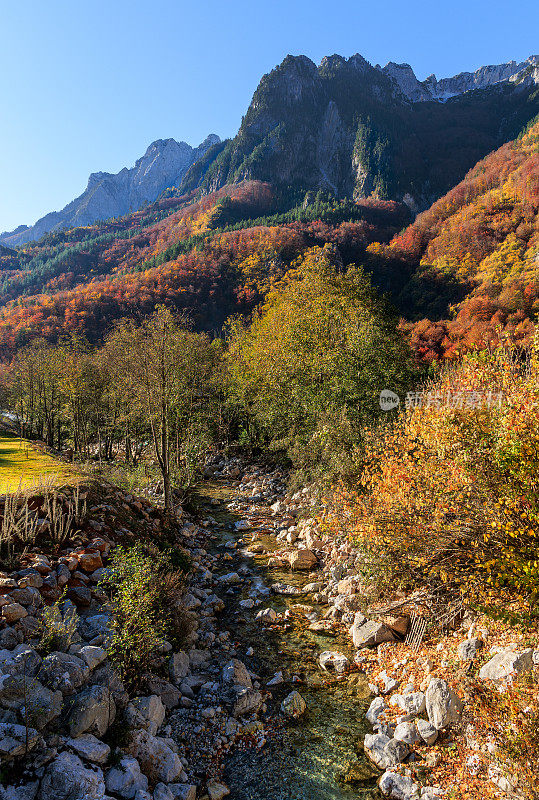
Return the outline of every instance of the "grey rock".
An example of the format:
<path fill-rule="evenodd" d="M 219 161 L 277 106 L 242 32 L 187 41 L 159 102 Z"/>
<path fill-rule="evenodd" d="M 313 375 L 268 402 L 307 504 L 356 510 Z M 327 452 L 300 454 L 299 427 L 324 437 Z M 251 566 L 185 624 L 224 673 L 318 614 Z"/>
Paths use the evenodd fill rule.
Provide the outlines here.
<path fill-rule="evenodd" d="M 37 743 L 39 739 L 39 734 L 35 729 L 31 728 L 27 730 L 25 726 L 21 725 L 6 723 L 0 723 L 0 760 L 8 760 L 25 754 L 28 740 L 28 749 L 31 750 Z"/>
<path fill-rule="evenodd" d="M 90 670 L 94 669 L 102 663 L 107 657 L 107 653 L 103 648 L 95 646 L 88 645 L 82 647 L 80 651 L 80 656 L 85 662 Z"/>
<path fill-rule="evenodd" d="M 400 775 L 391 771 L 387 771 L 380 778 L 378 784 L 381 793 L 392 800 L 419 800 L 419 787 L 409 777 Z"/>
<path fill-rule="evenodd" d="M 130 699 L 122 681 L 119 672 L 113 668 L 109 661 L 105 661 L 94 670 L 92 676 L 92 684 L 95 685 L 105 686 L 111 692 L 117 707 L 124 708 Z"/>
<path fill-rule="evenodd" d="M 300 693 L 294 690 L 285 697 L 281 703 L 281 710 L 287 717 L 295 719 L 301 717 L 306 710 L 306 703 Z"/>
<path fill-rule="evenodd" d="M 392 705 L 397 705 L 411 718 L 412 718 L 422 713 L 426 710 L 426 698 L 425 693 L 419 691 L 417 692 L 408 692 L 401 694 L 393 695 L 390 701 Z"/>
<path fill-rule="evenodd" d="M 167 709 L 169 710 L 177 707 L 180 701 L 181 694 L 177 687 L 165 680 L 157 676 L 151 675 L 147 675 L 145 679 L 145 685 L 150 693 L 158 695 Z"/>
<path fill-rule="evenodd" d="M 252 688 L 252 681 L 245 664 L 238 659 L 232 659 L 223 667 L 222 674 L 223 683 L 246 688 Z"/>
<path fill-rule="evenodd" d="M 323 651 L 319 657 L 319 665 L 326 671 L 335 671 L 337 674 L 341 674 L 345 672 L 350 663 L 347 657 L 343 654 L 337 651 Z"/>
<path fill-rule="evenodd" d="M 139 763 L 135 758 L 128 756 L 123 756 L 118 765 L 113 767 L 107 771 L 105 778 L 106 787 L 107 791 L 127 800 L 134 798 L 137 791 L 146 791 L 148 788 L 148 778 L 141 771 Z"/>
<path fill-rule="evenodd" d="M 22 635 L 24 641 L 37 638 L 40 634 L 41 630 L 41 622 L 30 613 L 29 614 L 18 622 L 18 626 Z M 28 609 L 29 613 L 33 609 Z"/>
<path fill-rule="evenodd" d="M 194 648 L 189 651 L 189 661 L 191 669 L 205 668 L 211 660 L 211 655 L 209 651 Z"/>
<path fill-rule="evenodd" d="M 472 661 L 483 646 L 482 640 L 478 638 L 470 638 L 461 642 L 458 647 L 458 656 L 461 661 Z"/>
<path fill-rule="evenodd" d="M 22 719 L 25 715 L 25 707 L 27 710 L 27 720 L 30 725 L 40 730 L 61 714 L 63 701 L 62 693 L 58 691 L 52 691 L 35 679 L 28 679 L 22 675 L 8 676 L 0 685 L 0 706 L 9 709 L 14 709 L 18 711 Z"/>
<path fill-rule="evenodd" d="M 262 705 L 263 701 L 261 693 L 254 689 L 243 689 L 238 695 L 233 707 L 233 716 L 237 718 L 239 717 L 246 716 L 259 710 Z"/>
<path fill-rule="evenodd" d="M 67 739 L 66 746 L 76 752 L 80 757 L 98 764 L 104 764 L 107 760 L 111 752 L 109 746 L 91 734 L 84 734 L 76 738 Z"/>
<path fill-rule="evenodd" d="M 34 781 L 17 787 L 13 786 L 9 786 L 5 789 L 0 786 L 0 800 L 35 800 L 39 787 L 39 781 Z"/>
<path fill-rule="evenodd" d="M 376 697 L 371 703 L 367 711 L 366 716 L 367 720 L 373 725 L 377 724 L 380 717 L 383 713 L 386 710 L 387 706 L 385 702 L 381 697 Z"/>
<path fill-rule="evenodd" d="M 266 682 L 266 686 L 269 687 L 276 686 L 282 684 L 284 681 L 283 672 L 280 670 L 275 673 L 274 674 L 273 678 Z"/>
<path fill-rule="evenodd" d="M 81 659 L 76 656 L 57 651 L 50 654 L 44 658 L 37 678 L 47 687 L 54 690 L 59 690 L 65 695 L 70 695 L 83 684 L 89 674 L 89 669 L 86 663 Z"/>
<path fill-rule="evenodd" d="M 395 730 L 393 734 L 393 738 L 408 745 L 412 745 L 421 738 L 413 722 L 406 721 L 396 725 Z"/>
<path fill-rule="evenodd" d="M 218 582 L 228 585 L 235 585 L 241 583 L 242 579 L 237 572 L 231 572 L 217 578 Z"/>
<path fill-rule="evenodd" d="M 18 573 L 18 583 L 20 587 L 27 587 L 40 588 L 43 584 L 43 578 L 37 570 L 30 568 L 22 570 Z"/>
<path fill-rule="evenodd" d="M 191 784 L 181 783 L 172 783 L 167 786 L 172 793 L 174 800 L 196 800 L 196 786 Z"/>
<path fill-rule="evenodd" d="M 57 756 L 48 767 L 42 780 L 38 795 L 38 800 L 103 800 L 105 793 L 105 785 L 102 772 L 99 768 L 93 769 L 85 767 L 79 757 L 71 753 L 64 751 Z"/>
<path fill-rule="evenodd" d="M 180 651 L 172 654 L 169 660 L 168 670 L 170 679 L 174 685 L 178 685 L 181 683 L 182 679 L 186 677 L 189 671 L 190 665 L 189 657 L 184 651 Z"/>
<path fill-rule="evenodd" d="M 359 613 L 359 620 L 363 615 L 359 611 L 350 630 L 354 646 L 358 649 L 378 644 L 395 640 L 394 634 L 386 624 L 373 621 L 368 621 L 359 625 L 358 618 Z"/>
<path fill-rule="evenodd" d="M 396 765 L 403 762 L 406 757 L 410 754 L 410 747 L 405 742 L 392 738 L 386 746 L 384 751 L 386 758 L 389 762 L 387 766 Z"/>
<path fill-rule="evenodd" d="M 26 617 L 28 613 L 26 609 L 18 603 L 14 602 L 3 606 L 1 610 L 1 613 L 5 621 L 9 624 L 13 624 Z"/>
<path fill-rule="evenodd" d="M 451 724 L 455 724 L 460 721 L 463 704 L 460 699 L 444 680 L 435 678 L 430 681 L 426 694 L 426 708 L 429 720 L 436 729 L 440 730 Z"/>
<path fill-rule="evenodd" d="M 438 736 L 438 731 L 429 721 L 419 718 L 415 720 L 415 724 L 419 735 L 424 742 L 428 745 L 432 745 L 437 740 Z"/>
<path fill-rule="evenodd" d="M 76 737 L 84 733 L 91 733 L 99 737 L 103 736 L 116 717 L 116 707 L 111 692 L 104 686 L 92 686 L 76 695 L 72 700 L 68 723 L 71 737 Z"/>
<path fill-rule="evenodd" d="M 195 694 L 190 684 L 183 680 L 179 687 L 181 692 L 182 698 L 187 698 L 190 700 L 195 700 Z"/>
<path fill-rule="evenodd" d="M 533 650 L 530 648 L 519 653 L 513 650 L 508 649 L 494 655 L 492 659 L 482 666 L 479 672 L 479 678 L 499 682 L 531 670 L 533 666 Z"/>
<path fill-rule="evenodd" d="M 19 584 L 16 579 L 9 577 L 0 577 L 0 595 L 3 595 L 7 593 L 11 593 L 12 590 L 17 588 Z"/>
<path fill-rule="evenodd" d="M 22 642 L 22 635 L 11 626 L 7 626 L 2 630 L 0 630 L 0 648 L 10 650 L 16 647 L 16 645 Z"/>
<path fill-rule="evenodd" d="M 210 800 L 221 800 L 230 794 L 230 789 L 223 783 L 213 779 L 208 781 L 206 789 Z"/>
<path fill-rule="evenodd" d="M 277 618 L 277 614 L 273 608 L 269 607 L 259 611 L 256 615 L 256 619 L 260 620 L 263 622 L 274 622 Z"/>
<path fill-rule="evenodd" d="M 198 608 L 202 605 L 201 601 L 191 593 L 187 592 L 182 599 L 182 604 L 185 610 L 192 611 Z"/>
<path fill-rule="evenodd" d="M 163 738 L 153 736 L 146 731 L 139 731 L 134 737 L 129 749 L 130 753 L 137 759 L 144 774 L 153 782 L 161 782 L 168 783 L 177 780 L 183 771 L 183 767 L 179 756 L 172 750 L 167 741 Z"/>
<path fill-rule="evenodd" d="M 29 678 L 33 678 L 39 671 L 42 661 L 41 656 L 32 648 L 26 644 L 19 644 L 12 650 L 0 650 L 0 670 L 11 675 L 24 675 Z"/>
<path fill-rule="evenodd" d="M 136 723 L 138 723 L 138 727 L 142 727 L 149 731 L 154 736 L 165 720 L 166 709 L 161 699 L 158 695 L 152 695 L 147 697 L 135 697 L 129 704 L 126 711 L 128 719 L 134 728 Z"/>
<path fill-rule="evenodd" d="M 174 800 L 174 796 L 168 786 L 163 783 L 158 783 L 154 789 L 153 796 L 154 800 Z"/>
<path fill-rule="evenodd" d="M 404 742 L 398 741 L 383 734 L 367 734 L 364 740 L 364 751 L 371 761 L 380 769 L 387 769 L 397 766 L 410 754 L 410 748 Z"/>
<path fill-rule="evenodd" d="M 27 608 L 32 607 L 35 609 L 40 609 L 43 605 L 43 599 L 38 589 L 31 587 L 26 587 L 24 588 L 20 588 L 15 590 L 10 593 L 10 597 L 13 601 L 18 603 Z"/>
<path fill-rule="evenodd" d="M 83 638 L 88 641 L 93 639 L 100 635 L 106 636 L 110 635 L 110 617 L 106 614 L 99 614 L 81 618 L 79 624 L 79 630 Z"/>
<path fill-rule="evenodd" d="M 305 571 L 313 569 L 318 564 L 318 559 L 314 552 L 306 548 L 305 548 L 292 552 L 289 556 L 289 560 L 290 568 L 294 571 Z"/>

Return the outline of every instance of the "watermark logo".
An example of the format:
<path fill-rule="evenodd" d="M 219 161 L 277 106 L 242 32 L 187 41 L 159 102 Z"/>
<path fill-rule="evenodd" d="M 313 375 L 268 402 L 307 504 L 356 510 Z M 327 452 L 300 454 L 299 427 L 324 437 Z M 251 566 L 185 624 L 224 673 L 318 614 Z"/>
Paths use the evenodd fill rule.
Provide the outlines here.
<path fill-rule="evenodd" d="M 387 411 L 391 410 L 398 407 L 400 402 L 399 396 L 391 390 L 385 389 L 380 392 L 379 400 L 379 404 L 382 410 Z"/>
<path fill-rule="evenodd" d="M 498 390 L 449 390 L 445 391 L 431 391 L 407 392 L 405 400 L 405 409 L 422 408 L 439 408 L 444 407 L 456 409 L 475 409 L 483 407 L 490 408 L 494 406 L 501 407 L 504 397 L 503 392 Z"/>
<path fill-rule="evenodd" d="M 501 407 L 504 397 L 504 392 L 494 388 L 494 390 L 459 390 L 437 391 L 423 391 L 407 392 L 404 402 L 406 410 L 418 408 L 440 408 L 444 407 L 456 409 L 467 409 Z M 389 411 L 398 407 L 400 403 L 399 396 L 391 390 L 385 389 L 380 392 L 379 401 L 380 408 L 384 411 Z"/>

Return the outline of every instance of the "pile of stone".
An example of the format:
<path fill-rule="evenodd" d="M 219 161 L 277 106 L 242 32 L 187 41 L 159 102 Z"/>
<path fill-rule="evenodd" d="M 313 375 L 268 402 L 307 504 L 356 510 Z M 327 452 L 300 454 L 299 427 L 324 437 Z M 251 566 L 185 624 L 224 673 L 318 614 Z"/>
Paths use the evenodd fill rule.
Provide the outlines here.
<path fill-rule="evenodd" d="M 211 517 L 199 524 L 182 512 L 178 529 L 179 541 L 191 556 L 192 574 L 182 602 L 193 626 L 181 652 L 164 640 L 155 656 L 151 672 L 140 677 L 138 694 L 131 696 L 107 656 L 111 640 L 110 611 L 98 585 L 107 567 L 113 540 L 111 523 L 120 509 L 136 514 L 153 531 L 161 525 L 161 517 L 147 503 L 124 493 L 115 493 L 107 503 L 93 508 L 86 526 L 94 535 L 82 535 L 83 545 L 67 547 L 53 557 L 39 551 L 29 554 L 20 570 L 0 576 L 1 617 L 0 644 L 0 760 L 3 773 L 9 775 L 15 762 L 21 763 L 16 784 L 0 791 L 0 800 L 122 800 L 172 800 L 176 798 L 220 800 L 230 792 L 220 777 L 220 756 L 246 735 L 257 748 L 265 744 L 265 719 L 270 691 L 262 688 L 259 677 L 247 667 L 217 616 L 226 608 L 222 597 L 252 583 L 251 593 L 257 602 L 271 590 L 258 586 L 247 570 L 220 574 L 228 556 L 208 553 L 206 548 L 212 525 Z M 42 614 L 59 598 L 55 612 L 59 628 L 69 632 L 64 646 L 47 653 L 41 649 Z M 305 711 L 304 701 L 296 691 L 282 702 L 282 715 L 295 718 Z M 224 472 L 229 476 L 237 465 L 226 462 Z M 116 528 L 122 538 L 131 536 L 127 528 Z"/>
<path fill-rule="evenodd" d="M 425 693 L 410 685 L 403 686 L 398 692 L 377 697 L 371 703 L 367 713 L 367 719 L 373 725 L 374 733 L 366 735 L 363 744 L 365 753 L 375 766 L 384 771 L 379 783 L 382 793 L 390 797 L 414 800 L 420 796 L 419 789 L 408 776 L 392 774 L 411 756 L 414 745 L 433 745 L 442 731 L 460 722 L 463 704 L 460 698 L 444 680 L 432 678 Z M 421 797 L 436 797 L 441 793 L 434 787 L 422 787 Z M 386 714 L 391 709 L 396 713 Z"/>
<path fill-rule="evenodd" d="M 64 592 L 67 599 L 78 607 L 88 607 L 98 592 L 98 585 L 103 577 L 105 562 L 110 550 L 111 542 L 102 538 L 93 538 L 86 547 L 68 548 L 53 558 L 42 553 L 31 553 L 23 556 L 21 568 L 10 573 L 0 572 L 0 645 L 14 641 L 19 644 L 26 638 L 33 636 L 40 628 L 39 619 L 44 605 L 56 602 Z"/>

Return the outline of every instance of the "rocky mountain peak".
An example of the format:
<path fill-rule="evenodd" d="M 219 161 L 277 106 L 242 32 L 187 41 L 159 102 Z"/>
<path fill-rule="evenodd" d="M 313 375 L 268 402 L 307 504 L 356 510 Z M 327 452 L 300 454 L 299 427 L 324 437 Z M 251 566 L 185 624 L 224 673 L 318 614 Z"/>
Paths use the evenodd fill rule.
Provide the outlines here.
<path fill-rule="evenodd" d="M 535 70 L 539 63 L 539 56 L 534 55 L 522 62 L 511 61 L 503 64 L 482 66 L 473 72 L 463 72 L 451 77 L 438 80 L 434 74 L 429 75 L 424 81 L 419 81 L 410 65 L 405 63 L 388 62 L 385 67 L 376 66 L 376 68 L 395 81 L 403 95 L 411 102 L 438 101 L 442 102 L 450 98 L 473 90 L 486 88 L 505 81 L 519 82 L 519 76 L 523 79 L 538 81 L 534 78 Z"/>
<path fill-rule="evenodd" d="M 320 63 L 319 70 L 321 72 L 327 69 L 332 70 L 341 66 L 347 64 L 347 60 L 343 57 L 334 53 L 333 55 L 324 57 Z"/>
<path fill-rule="evenodd" d="M 2 234 L 0 240 L 8 246 L 16 246 L 39 238 L 49 231 L 64 228 L 91 224 L 96 221 L 124 215 L 131 210 L 136 210 L 146 203 L 153 202 L 166 187 L 178 185 L 189 168 L 202 157 L 211 146 L 220 140 L 216 134 L 211 134 L 195 149 L 183 141 L 179 142 L 172 138 L 156 140 L 149 145 L 144 154 L 131 168 L 125 167 L 115 174 L 99 171 L 90 174 L 86 191 L 58 212 L 51 212 L 30 227 L 20 226 L 14 231 Z"/>
<path fill-rule="evenodd" d="M 316 76 L 317 68 L 314 62 L 306 56 L 302 55 L 296 56 L 288 54 L 285 58 L 277 67 L 264 77 L 268 78 L 280 76 L 290 80 L 302 81 L 303 80 L 311 80 Z"/>
<path fill-rule="evenodd" d="M 428 89 L 423 86 L 417 79 L 411 65 L 407 63 L 401 63 L 389 62 L 381 71 L 395 81 L 401 91 L 407 98 L 413 102 L 417 102 L 431 100 L 432 97 Z"/>
<path fill-rule="evenodd" d="M 349 57 L 348 64 L 358 71 L 364 71 L 373 69 L 371 64 L 358 53 L 357 53 Z"/>

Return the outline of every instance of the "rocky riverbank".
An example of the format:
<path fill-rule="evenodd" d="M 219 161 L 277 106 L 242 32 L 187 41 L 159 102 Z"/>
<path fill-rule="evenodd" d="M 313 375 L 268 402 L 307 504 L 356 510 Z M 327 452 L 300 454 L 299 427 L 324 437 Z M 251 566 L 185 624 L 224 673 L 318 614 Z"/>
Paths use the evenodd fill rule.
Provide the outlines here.
<path fill-rule="evenodd" d="M 0 743 L 4 800 L 101 800 L 108 797 L 141 800 L 218 800 L 229 795 L 236 800 L 347 800 L 385 795 L 396 800 L 432 799 L 447 794 L 448 783 L 441 770 L 444 760 L 465 742 L 464 760 L 501 796 L 518 790 L 518 783 L 495 763 L 495 746 L 475 732 L 468 712 L 469 674 L 501 691 L 519 674 L 536 671 L 539 653 L 523 641 L 497 641 L 484 623 L 465 616 L 438 644 L 413 649 L 404 642 L 410 614 L 390 611 L 367 613 L 364 588 L 357 574 L 359 556 L 348 541 L 330 541 L 317 526 L 314 515 L 315 500 L 307 489 L 287 496 L 287 475 L 281 470 L 218 458 L 208 464 L 195 515 L 180 512 L 175 532 L 178 542 L 190 555 L 192 570 L 182 602 L 192 624 L 180 651 L 164 640 L 149 672 L 142 677 L 143 693 L 130 694 L 109 661 L 110 611 L 99 584 L 116 541 L 134 541 L 135 520 L 157 534 L 166 523 L 158 508 L 124 493 L 113 492 L 93 509 L 77 539 L 53 557 L 42 552 L 28 553 L 23 567 L 0 576 L 3 627 L 0 634 Z M 66 589 L 58 620 L 71 631 L 69 647 L 44 654 L 38 650 L 42 611 Z"/>

